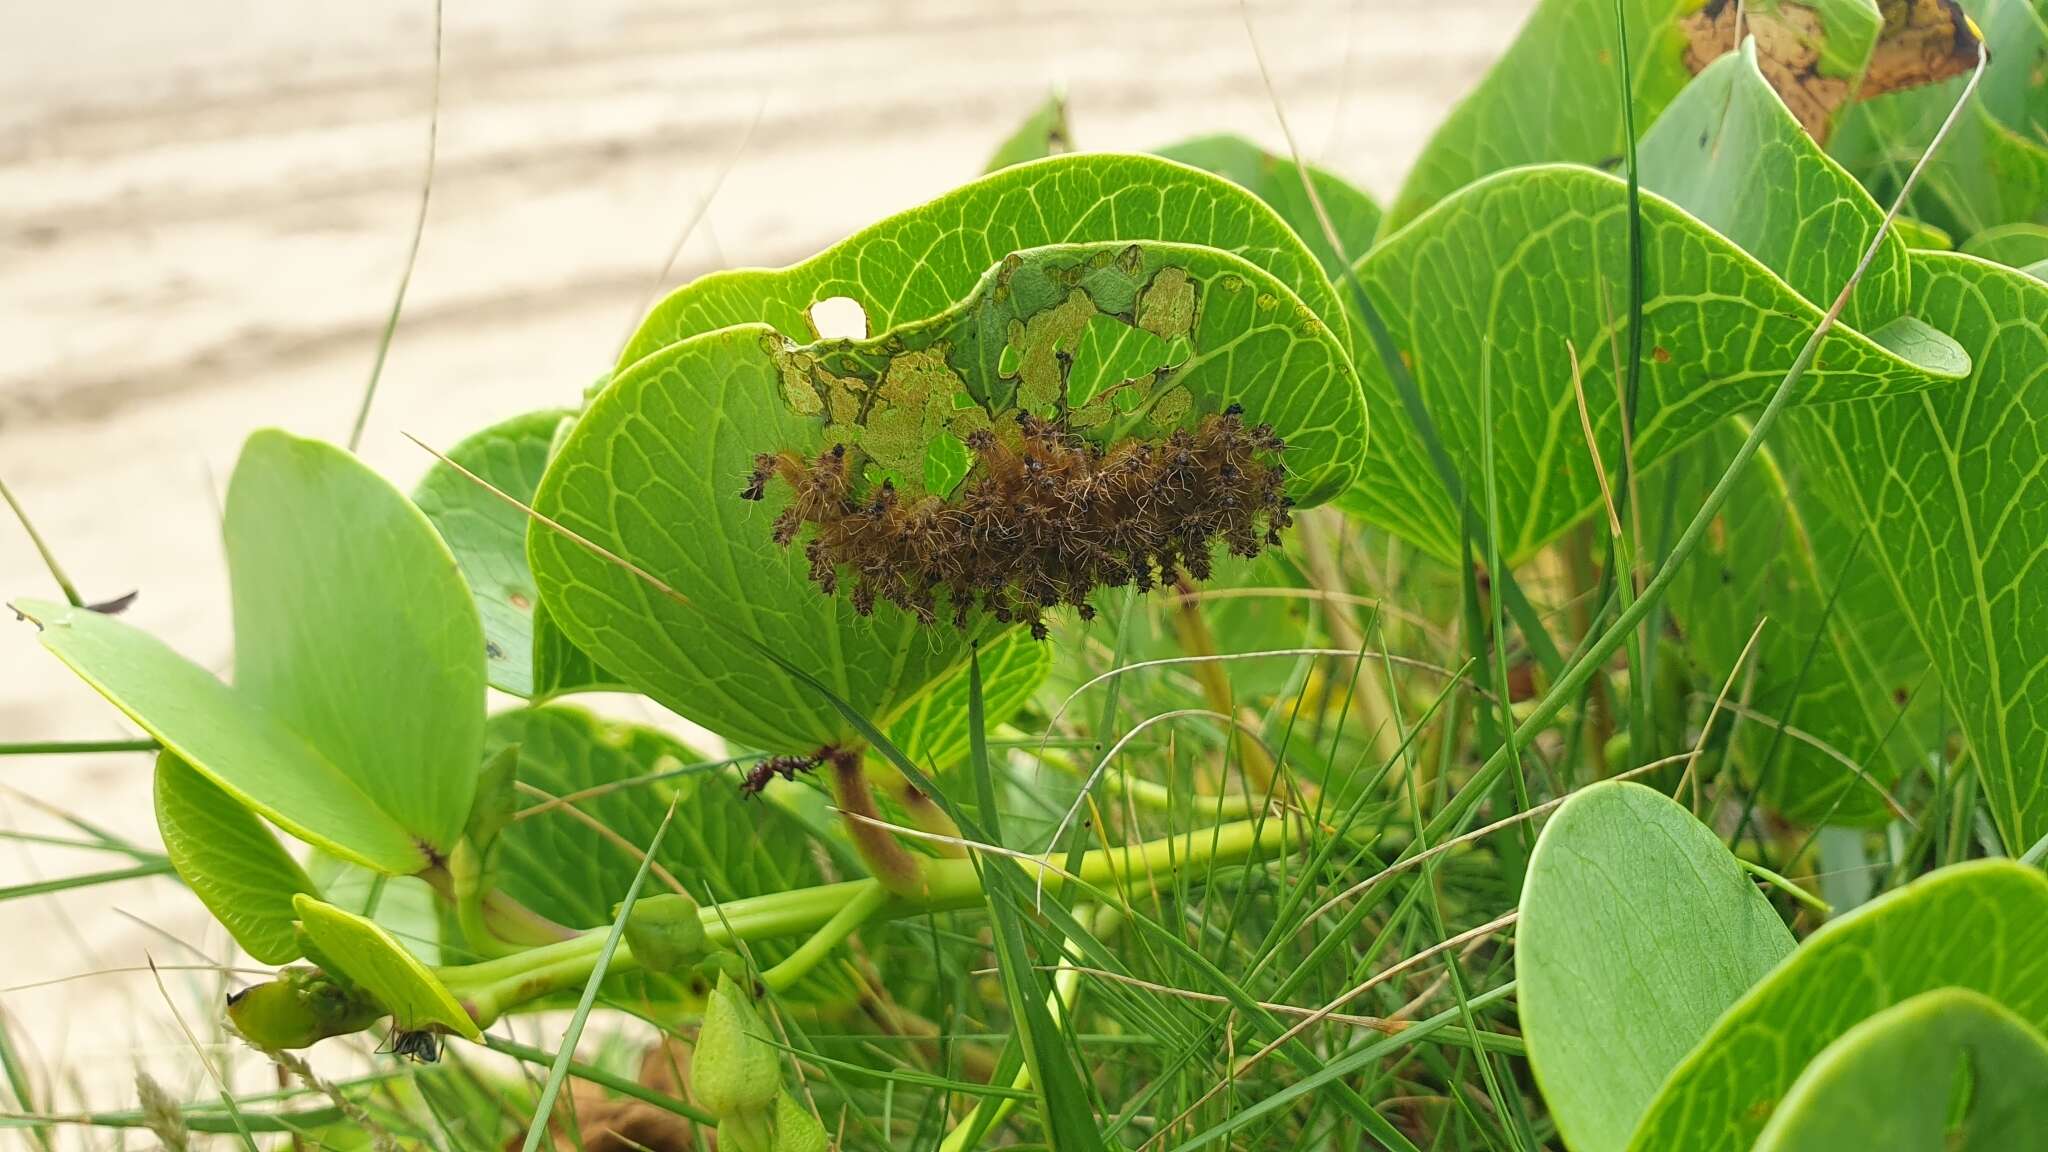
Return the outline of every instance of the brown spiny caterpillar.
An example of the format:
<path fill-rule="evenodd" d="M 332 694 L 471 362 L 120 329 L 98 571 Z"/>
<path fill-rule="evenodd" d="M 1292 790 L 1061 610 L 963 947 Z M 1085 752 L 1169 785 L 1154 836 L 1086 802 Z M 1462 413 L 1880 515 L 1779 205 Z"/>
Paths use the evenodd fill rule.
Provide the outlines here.
<path fill-rule="evenodd" d="M 967 439 L 976 464 L 952 496 L 905 495 L 887 481 L 858 493 L 854 455 L 842 442 L 809 461 L 793 452 L 761 453 L 741 497 L 761 501 L 771 480 L 782 479 L 793 495 L 773 526 L 773 540 L 787 547 L 806 524 L 815 529 L 805 546 L 812 580 L 829 595 L 850 579 L 852 604 L 863 616 L 885 601 L 932 622 L 943 592 L 955 626 L 963 627 L 976 606 L 1000 621 L 1024 623 L 1042 640 L 1042 611 L 1065 603 L 1092 619 L 1088 596 L 1096 588 L 1135 584 L 1142 591 L 1183 572 L 1196 581 L 1210 578 L 1212 549 L 1219 539 L 1235 556 L 1254 557 L 1292 522 L 1281 456 L 1286 446 L 1268 425 L 1246 425 L 1238 405 L 1158 440 L 1125 439 L 1105 449 L 1054 421 L 1019 412 L 1014 436 L 983 429 Z"/>

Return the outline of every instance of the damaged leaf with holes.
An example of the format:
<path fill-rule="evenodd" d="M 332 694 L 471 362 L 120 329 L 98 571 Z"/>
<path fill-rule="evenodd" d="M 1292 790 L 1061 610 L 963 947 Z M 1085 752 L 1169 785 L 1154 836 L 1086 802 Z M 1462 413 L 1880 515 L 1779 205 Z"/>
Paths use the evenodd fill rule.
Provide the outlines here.
<path fill-rule="evenodd" d="M 1071 156 L 1008 168 L 787 270 L 713 274 L 658 305 L 610 386 L 591 403 L 551 465 L 535 499 L 540 513 L 644 570 L 668 592 L 551 533 L 530 536 L 531 557 L 545 606 L 576 645 L 647 694 L 720 733 L 758 747 L 794 752 L 852 741 L 846 719 L 757 655 L 760 643 L 815 669 L 863 714 L 889 721 L 964 659 L 968 643 L 1017 624 L 1041 631 L 1052 608 L 1092 612 L 1099 588 L 1157 583 L 1164 568 L 1200 577 L 1225 549 L 1255 555 L 1303 508 L 1346 489 L 1365 450 L 1366 413 L 1341 340 L 1346 322 L 1314 258 L 1270 209 L 1238 185 L 1151 157 Z M 1022 193 L 1037 194 L 1062 238 L 1129 226 L 1094 243 L 1007 247 L 958 223 Z M 914 241 L 934 245 L 937 221 L 957 222 L 990 256 L 969 269 L 955 243 L 932 248 L 885 308 L 873 286 Z M 822 341 L 809 332 L 808 305 L 838 295 L 861 304 L 870 336 Z M 1029 236 L 1006 220 L 1002 238 Z M 1103 208 L 1130 199 L 1120 219 Z"/>

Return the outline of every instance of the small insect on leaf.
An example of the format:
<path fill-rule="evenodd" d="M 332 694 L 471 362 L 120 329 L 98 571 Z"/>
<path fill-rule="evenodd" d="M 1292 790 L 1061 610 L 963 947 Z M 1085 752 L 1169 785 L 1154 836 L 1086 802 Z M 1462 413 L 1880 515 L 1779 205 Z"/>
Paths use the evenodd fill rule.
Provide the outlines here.
<path fill-rule="evenodd" d="M 440 1055 L 440 1042 L 437 1034 L 429 1030 L 394 1031 L 389 1043 L 389 1051 L 392 1055 L 420 1064 L 432 1064 L 438 1062 Z"/>

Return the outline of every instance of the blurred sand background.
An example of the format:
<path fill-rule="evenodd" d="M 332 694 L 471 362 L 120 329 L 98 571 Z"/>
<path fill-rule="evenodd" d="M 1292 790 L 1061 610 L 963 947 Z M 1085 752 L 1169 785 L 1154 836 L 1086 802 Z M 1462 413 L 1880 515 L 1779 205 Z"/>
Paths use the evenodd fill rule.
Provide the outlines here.
<path fill-rule="evenodd" d="M 141 590 L 128 618 L 225 674 L 231 641 L 216 521 L 219 495 L 243 435 L 266 424 L 339 440 L 346 436 L 402 266 L 420 195 L 433 71 L 431 0 L 180 0 L 179 4 L 0 1 L 0 470 L 89 598 Z M 759 122 L 669 279 L 728 265 L 786 263 L 976 175 L 989 151 L 1055 82 L 1065 83 L 1080 147 L 1137 150 L 1203 131 L 1236 131 L 1284 147 L 1236 0 L 972 2 L 957 0 L 448 0 L 437 169 L 424 239 L 362 452 L 374 466 L 409 486 L 428 461 L 399 431 L 445 446 L 496 418 L 573 400 L 610 361 L 677 235 L 761 109 Z M 23 989 L 22 984 L 194 957 L 178 940 L 226 960 L 226 940 L 172 882 L 147 880 L 0 904 L 0 1011 L 46 1073 L 36 1101 L 47 1108 L 128 1107 L 138 1063 L 181 1094 L 211 1093 L 146 970 Z M 1252 18 L 1304 153 L 1388 197 L 1430 130 L 1512 36 L 1528 0 L 1335 0 L 1252 5 Z M 147 755 L 0 758 L 0 829 L 66 834 L 29 796 L 154 848 Z M 128 736 L 118 716 L 42 651 L 27 624 L 0 625 L 0 742 Z M 0 841 L 0 887 L 118 866 L 120 858 Z M 55 591 L 15 523 L 0 519 L 0 599 Z M 204 1034 L 218 982 L 194 973 L 169 973 L 170 998 Z"/>

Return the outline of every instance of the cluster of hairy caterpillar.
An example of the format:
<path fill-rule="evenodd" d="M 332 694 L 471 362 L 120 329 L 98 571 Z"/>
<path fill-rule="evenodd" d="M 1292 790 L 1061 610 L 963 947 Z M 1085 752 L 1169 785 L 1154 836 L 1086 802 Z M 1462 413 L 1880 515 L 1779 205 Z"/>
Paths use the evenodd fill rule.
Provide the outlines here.
<path fill-rule="evenodd" d="M 859 492 L 853 454 L 842 443 L 810 460 L 789 451 L 759 455 L 743 498 L 759 501 L 778 477 L 793 491 L 791 501 L 772 526 L 776 543 L 791 546 L 807 524 L 813 530 L 805 546 L 812 581 L 829 594 L 850 583 L 854 608 L 865 616 L 880 602 L 894 604 L 928 623 L 938 616 L 942 597 L 957 627 L 978 607 L 1000 621 L 1026 623 L 1038 639 L 1047 634 L 1041 612 L 1065 603 L 1092 619 L 1088 596 L 1097 588 L 1135 585 L 1142 591 L 1182 573 L 1195 580 L 1208 579 L 1216 543 L 1240 557 L 1254 557 L 1292 522 L 1281 458 L 1286 446 L 1268 425 L 1247 425 L 1237 405 L 1160 439 L 1120 441 L 1106 450 L 1057 423 L 1020 412 L 1014 436 L 985 428 L 968 438 L 976 463 L 952 496 L 904 494 L 887 481 Z"/>

